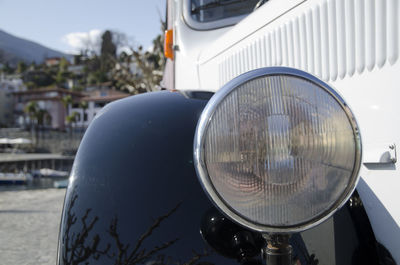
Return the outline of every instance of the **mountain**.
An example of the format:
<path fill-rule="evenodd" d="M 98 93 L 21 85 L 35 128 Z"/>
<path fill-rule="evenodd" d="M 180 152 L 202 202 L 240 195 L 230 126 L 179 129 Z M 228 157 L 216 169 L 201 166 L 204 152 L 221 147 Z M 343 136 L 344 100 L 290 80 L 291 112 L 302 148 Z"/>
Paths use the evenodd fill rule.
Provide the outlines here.
<path fill-rule="evenodd" d="M 16 65 L 18 61 L 22 60 L 28 63 L 34 62 L 39 63 L 43 62 L 45 58 L 54 57 L 64 57 L 70 60 L 71 55 L 60 52 L 46 47 L 35 42 L 24 39 L 17 37 L 5 32 L 0 29 L 0 63 L 8 62 L 13 65 Z"/>

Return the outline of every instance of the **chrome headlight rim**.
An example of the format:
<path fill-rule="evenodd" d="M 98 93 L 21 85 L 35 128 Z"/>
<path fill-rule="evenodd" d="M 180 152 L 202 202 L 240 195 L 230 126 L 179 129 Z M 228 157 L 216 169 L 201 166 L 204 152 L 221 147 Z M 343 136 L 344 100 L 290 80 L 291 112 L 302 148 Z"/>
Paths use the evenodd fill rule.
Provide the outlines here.
<path fill-rule="evenodd" d="M 361 165 L 362 152 L 361 137 L 358 125 L 352 111 L 340 95 L 329 85 L 318 78 L 306 72 L 297 69 L 285 67 L 267 67 L 250 71 L 239 76 L 233 79 L 223 86 L 210 100 L 203 111 L 197 125 L 194 141 L 194 164 L 201 186 L 216 207 L 229 218 L 243 226 L 262 233 L 285 233 L 300 232 L 316 226 L 329 218 L 346 203 L 356 188 L 359 177 L 359 173 Z M 338 200 L 329 208 L 324 212 L 305 222 L 294 226 L 269 226 L 252 221 L 236 211 L 223 199 L 214 186 L 210 179 L 205 161 L 204 145 L 206 132 L 210 122 L 219 104 L 233 91 L 238 87 L 248 82 L 258 78 L 266 77 L 267 76 L 291 76 L 306 80 L 314 84 L 323 89 L 333 97 L 345 112 L 353 131 L 355 146 L 355 158 L 351 181 Z"/>

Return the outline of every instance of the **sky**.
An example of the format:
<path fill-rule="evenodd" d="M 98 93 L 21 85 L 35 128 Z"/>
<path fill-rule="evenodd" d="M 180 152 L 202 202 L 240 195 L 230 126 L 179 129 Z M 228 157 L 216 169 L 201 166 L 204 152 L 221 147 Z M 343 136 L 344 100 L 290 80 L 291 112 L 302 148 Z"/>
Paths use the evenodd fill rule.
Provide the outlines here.
<path fill-rule="evenodd" d="M 104 30 L 112 30 L 126 34 L 135 45 L 141 45 L 146 49 L 150 48 L 152 41 L 161 31 L 160 17 L 164 18 L 165 12 L 165 0 L 51 0 L 0 0 L 0 29 L 16 36 L 34 41 L 50 48 L 69 53 L 77 53 L 83 44 L 84 40 L 89 39 L 93 41 L 99 38 Z"/>

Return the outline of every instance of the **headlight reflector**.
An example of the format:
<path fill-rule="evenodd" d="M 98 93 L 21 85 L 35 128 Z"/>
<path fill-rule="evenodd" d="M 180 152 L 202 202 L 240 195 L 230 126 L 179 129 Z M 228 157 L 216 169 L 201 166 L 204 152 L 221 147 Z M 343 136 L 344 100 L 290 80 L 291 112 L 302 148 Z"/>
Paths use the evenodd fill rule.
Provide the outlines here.
<path fill-rule="evenodd" d="M 215 94 L 206 107 L 199 121 L 194 144 L 196 169 L 203 187 L 218 207 L 230 217 L 243 225 L 258 231 L 267 232 L 279 231 L 283 232 L 304 230 L 327 218 L 348 199 L 356 185 L 360 165 L 361 145 L 358 129 L 352 113 L 338 94 L 326 84 L 314 77 L 302 71 L 286 68 L 277 67 L 260 69 L 247 73 L 231 81 Z"/>

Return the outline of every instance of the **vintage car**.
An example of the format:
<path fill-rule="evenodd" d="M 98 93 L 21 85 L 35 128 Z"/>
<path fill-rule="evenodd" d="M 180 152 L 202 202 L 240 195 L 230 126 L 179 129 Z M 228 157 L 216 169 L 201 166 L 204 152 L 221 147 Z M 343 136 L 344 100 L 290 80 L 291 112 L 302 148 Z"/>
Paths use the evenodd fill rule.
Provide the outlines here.
<path fill-rule="evenodd" d="M 88 264 L 338 264 L 400 264 L 400 175 L 397 165 L 396 145 L 400 142 L 399 126 L 400 68 L 400 0 L 168 0 L 165 51 L 168 58 L 164 81 L 167 91 L 143 94 L 117 101 L 104 107 L 87 130 L 77 153 L 66 195 L 60 230 L 57 259 L 59 265 Z"/>

